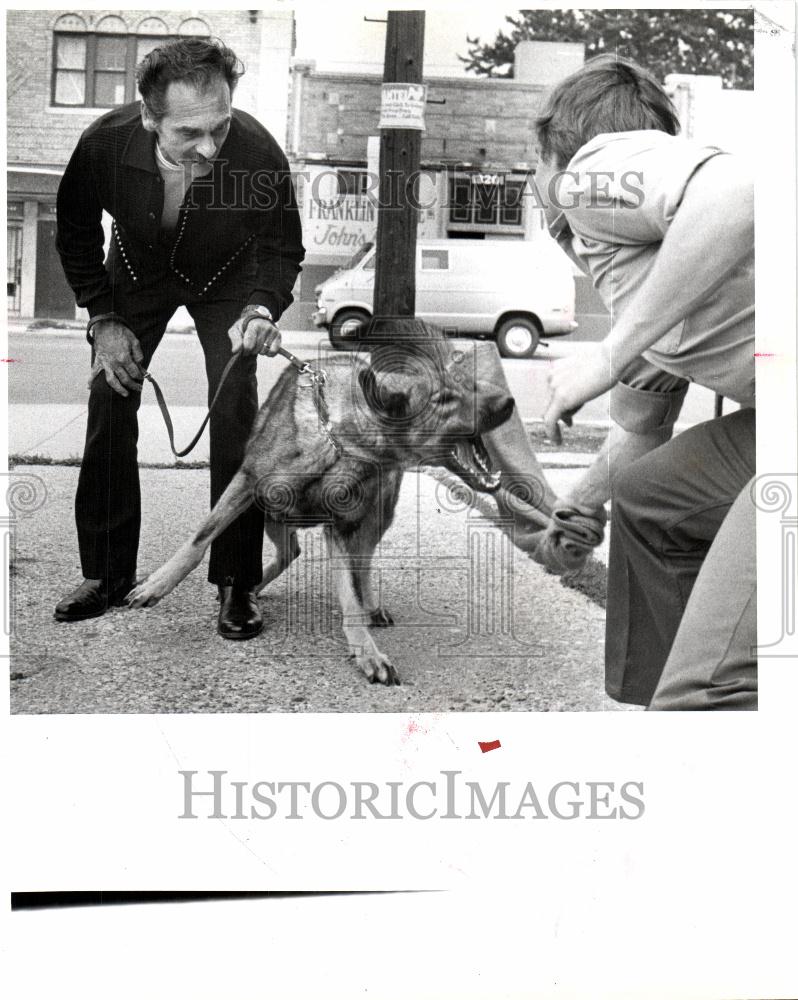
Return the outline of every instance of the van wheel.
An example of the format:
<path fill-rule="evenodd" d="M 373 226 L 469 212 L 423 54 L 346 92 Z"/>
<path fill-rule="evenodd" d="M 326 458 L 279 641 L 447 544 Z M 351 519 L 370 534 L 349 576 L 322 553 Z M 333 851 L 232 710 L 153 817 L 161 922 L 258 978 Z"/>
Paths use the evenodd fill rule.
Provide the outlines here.
<path fill-rule="evenodd" d="M 498 350 L 501 356 L 507 358 L 525 359 L 533 356 L 538 346 L 540 339 L 540 329 L 536 321 L 525 317 L 511 317 L 503 322 L 497 329 L 496 338 Z"/>
<path fill-rule="evenodd" d="M 361 309 L 344 309 L 336 315 L 330 327 L 329 337 L 332 347 L 338 350 L 347 349 L 350 345 L 355 344 L 359 338 L 362 329 L 369 321 L 371 317 Z"/>

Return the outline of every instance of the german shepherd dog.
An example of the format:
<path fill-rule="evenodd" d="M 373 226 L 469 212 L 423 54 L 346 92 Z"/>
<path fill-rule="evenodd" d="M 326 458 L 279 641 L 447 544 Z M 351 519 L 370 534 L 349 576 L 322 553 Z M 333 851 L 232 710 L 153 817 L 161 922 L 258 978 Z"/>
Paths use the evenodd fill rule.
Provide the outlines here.
<path fill-rule="evenodd" d="M 264 511 L 266 532 L 276 549 L 258 590 L 259 594 L 300 554 L 296 528 L 323 524 L 350 654 L 370 682 L 399 684 L 397 670 L 377 645 L 369 626 L 392 625 L 391 615 L 377 605 L 370 579 L 371 559 L 379 541 L 392 522 L 404 470 L 424 464 L 444 466 L 478 492 L 495 492 L 501 475 L 493 472 L 481 436 L 509 419 L 515 403 L 505 390 L 477 377 L 470 353 L 455 350 L 443 336 L 424 324 L 426 340 L 394 347 L 375 345 L 370 362 L 360 353 L 324 360 L 326 381 L 320 386 L 316 370 L 289 367 L 278 380 L 256 418 L 241 467 L 196 533 L 164 564 L 131 591 L 126 602 L 133 608 L 151 607 L 172 590 L 199 564 L 210 542 L 255 501 Z"/>

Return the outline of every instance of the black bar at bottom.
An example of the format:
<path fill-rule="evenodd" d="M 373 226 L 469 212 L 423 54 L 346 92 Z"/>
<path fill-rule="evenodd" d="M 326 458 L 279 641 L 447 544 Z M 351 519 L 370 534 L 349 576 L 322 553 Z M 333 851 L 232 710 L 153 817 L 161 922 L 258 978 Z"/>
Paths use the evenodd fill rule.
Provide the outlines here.
<path fill-rule="evenodd" d="M 272 898 L 345 895 L 380 894 L 379 892 L 333 891 L 320 892 L 306 891 L 261 891 L 183 891 L 179 892 L 161 891 L 85 891 L 81 892 L 11 892 L 11 910 L 23 909 L 112 905 L 245 899 L 250 898 Z"/>

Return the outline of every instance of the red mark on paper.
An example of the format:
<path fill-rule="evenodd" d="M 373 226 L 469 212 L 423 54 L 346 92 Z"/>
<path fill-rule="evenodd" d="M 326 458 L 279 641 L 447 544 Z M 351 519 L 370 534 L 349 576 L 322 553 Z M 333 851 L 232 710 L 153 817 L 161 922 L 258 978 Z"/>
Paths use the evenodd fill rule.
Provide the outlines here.
<path fill-rule="evenodd" d="M 500 740 L 495 740 L 490 742 L 485 742 L 479 741 L 478 744 L 482 752 L 485 753 L 501 747 L 501 743 Z"/>
<path fill-rule="evenodd" d="M 413 736 L 424 736 L 429 734 L 429 730 L 412 718 L 404 726 L 401 738 L 403 743 L 407 743 Z"/>
<path fill-rule="evenodd" d="M 9 358 L 1 358 L 0 362 L 5 363 L 16 363 L 20 360 L 19 359 Z"/>
<path fill-rule="evenodd" d="M 755 352 L 754 355 L 755 358 L 770 358 L 776 356 L 773 353 Z"/>

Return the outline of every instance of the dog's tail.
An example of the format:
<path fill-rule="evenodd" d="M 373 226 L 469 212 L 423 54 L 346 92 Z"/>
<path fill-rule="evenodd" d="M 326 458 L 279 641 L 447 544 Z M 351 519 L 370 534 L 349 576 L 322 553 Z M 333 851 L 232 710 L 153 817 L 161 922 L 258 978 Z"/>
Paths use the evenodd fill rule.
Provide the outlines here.
<path fill-rule="evenodd" d="M 131 591 L 126 600 L 131 608 L 151 607 L 175 588 L 189 573 L 199 565 L 208 546 L 235 518 L 249 507 L 253 499 L 248 475 L 239 470 L 194 536 L 184 543 L 167 562 Z"/>
<path fill-rule="evenodd" d="M 192 545 L 201 547 L 203 551 L 230 524 L 252 504 L 253 500 L 250 479 L 246 473 L 239 469 L 192 539 Z"/>

